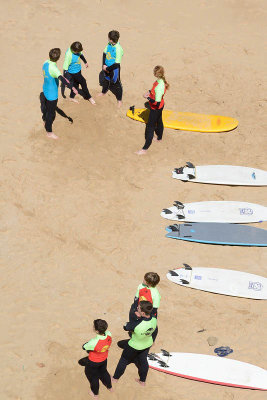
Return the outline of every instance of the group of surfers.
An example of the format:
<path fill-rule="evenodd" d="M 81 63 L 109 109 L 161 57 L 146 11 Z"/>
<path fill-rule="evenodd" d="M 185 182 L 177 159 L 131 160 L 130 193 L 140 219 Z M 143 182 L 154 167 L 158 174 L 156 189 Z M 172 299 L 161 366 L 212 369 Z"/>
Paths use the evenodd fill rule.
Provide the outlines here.
<path fill-rule="evenodd" d="M 88 68 L 88 64 L 83 52 L 83 47 L 81 43 L 77 41 L 72 43 L 66 52 L 63 67 L 63 73 L 61 73 L 57 66 L 57 62 L 62 54 L 60 48 L 54 48 L 49 51 L 49 59 L 44 62 L 43 67 L 43 71 L 44 81 L 43 86 L 44 102 L 42 106 L 42 117 L 46 132 L 48 138 L 55 139 L 59 137 L 52 131 L 52 126 L 55 119 L 58 100 L 58 92 L 59 80 L 64 88 L 66 85 L 70 90 L 70 100 L 77 103 L 79 101 L 75 98 L 78 93 L 79 86 L 81 87 L 82 95 L 84 99 L 89 101 L 92 105 L 96 105 L 96 102 L 91 95 L 88 89 L 86 80 L 81 72 L 81 59 L 84 63 L 86 68 Z M 150 91 L 145 92 L 143 96 L 148 102 L 148 106 L 150 110 L 149 117 L 145 131 L 145 143 L 141 150 L 135 153 L 139 155 L 144 155 L 150 147 L 155 134 L 155 141 L 162 141 L 164 127 L 162 120 L 162 113 L 164 106 L 164 95 L 169 86 L 164 74 L 164 68 L 158 64 L 153 70 L 156 79 Z M 102 70 L 100 74 L 100 83 L 103 89 L 97 96 L 104 96 L 109 90 L 116 96 L 118 107 L 121 107 L 123 90 L 120 77 L 121 63 L 122 57 L 124 52 L 119 42 L 120 34 L 117 30 L 113 30 L 108 33 L 108 43 L 103 52 L 102 65 Z"/>

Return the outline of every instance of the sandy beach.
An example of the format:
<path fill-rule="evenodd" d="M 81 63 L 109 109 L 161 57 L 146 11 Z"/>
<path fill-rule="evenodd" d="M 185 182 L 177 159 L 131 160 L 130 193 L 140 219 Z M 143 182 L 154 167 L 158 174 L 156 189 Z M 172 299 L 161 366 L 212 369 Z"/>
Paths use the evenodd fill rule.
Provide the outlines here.
<path fill-rule="evenodd" d="M 162 208 L 169 207 L 174 200 L 189 202 L 209 200 L 238 200 L 266 205 L 267 188 L 218 186 L 184 183 L 171 178 L 171 171 L 189 161 L 196 165 L 229 164 L 266 169 L 267 134 L 266 101 L 266 49 L 263 44 L 266 33 L 267 6 L 265 0 L 164 0 L 151 1 L 107 0 L 40 1 L 10 0 L 2 3 L 0 28 L 3 45 L 1 49 L 1 140 L 0 149 L 1 171 L 0 221 L 1 259 L 1 343 L 2 366 L 0 400 L 89 400 L 89 384 L 77 360 L 87 355 L 80 346 L 94 336 L 92 321 L 96 318 L 107 319 L 114 341 L 109 354 L 108 371 L 113 373 L 121 353 L 115 342 L 128 337 L 122 328 L 128 317 L 128 312 L 138 285 L 147 271 L 156 271 L 161 277 L 159 288 L 162 297 L 159 315 L 159 334 L 153 349 L 214 355 L 214 347 L 208 345 L 207 338 L 211 336 L 218 338 L 218 346 L 229 346 L 235 351 L 227 357 L 267 368 L 266 335 L 266 302 L 218 295 L 173 285 L 166 277 L 167 271 L 187 263 L 192 266 L 215 267 L 243 271 L 267 277 L 267 248 L 215 246 L 165 239 L 165 227 L 170 223 L 159 216 Z M 154 143 L 144 157 L 135 154 L 144 144 L 144 125 L 125 117 L 129 106 L 143 107 L 142 94 L 153 85 L 153 67 L 158 64 L 164 66 L 170 88 L 165 97 L 165 109 L 231 116 L 239 120 L 239 128 L 227 133 L 206 134 L 165 129 L 162 143 Z M 82 42 L 89 68 L 81 70 L 97 103 L 95 107 L 82 99 L 77 105 L 59 95 L 59 106 L 74 122 L 57 115 L 53 130 L 59 137 L 58 141 L 48 140 L 42 124 L 39 97 L 43 85 L 42 65 L 52 47 L 61 47 L 62 55 L 57 67 L 62 70 L 65 51 L 75 39 Z M 265 392 L 219 386 L 175 377 L 150 370 L 145 389 L 136 384 L 137 370 L 131 364 L 111 394 L 101 385 L 99 399 L 138 400 L 148 397 L 152 400 L 262 400 Z M 121 33 L 120 42 L 124 50 L 121 73 L 124 94 L 122 108 L 118 109 L 113 94 L 97 99 L 100 88 L 98 81 L 107 34 L 113 28 Z M 267 221 L 257 226 L 267 229 Z"/>

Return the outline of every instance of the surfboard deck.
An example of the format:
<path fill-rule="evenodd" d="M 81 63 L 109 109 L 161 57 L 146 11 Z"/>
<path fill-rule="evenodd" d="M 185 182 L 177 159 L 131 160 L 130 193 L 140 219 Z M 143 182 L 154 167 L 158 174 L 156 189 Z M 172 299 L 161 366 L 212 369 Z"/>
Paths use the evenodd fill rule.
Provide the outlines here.
<path fill-rule="evenodd" d="M 189 353 L 184 353 L 170 352 L 170 357 L 164 355 L 160 353 L 151 353 L 148 357 L 148 361 L 150 368 L 169 374 L 189 379 L 220 385 L 243 388 L 250 389 L 267 390 L 267 371 L 260 367 L 247 363 L 227 358 L 223 358 L 215 356 L 209 355 Z"/>
<path fill-rule="evenodd" d="M 267 207 L 257 204 L 245 202 L 231 201 L 210 201 L 187 203 L 183 203 L 176 201 L 173 206 L 162 210 L 161 216 L 169 220 L 195 222 L 208 222 L 231 223 L 251 223 L 267 221 Z"/>
<path fill-rule="evenodd" d="M 261 300 L 267 300 L 267 278 L 257 275 L 233 270 L 229 270 L 218 268 L 213 268 L 191 267 L 184 263 L 185 267 L 183 267 L 171 270 L 167 273 L 167 277 L 170 281 L 179 285 L 191 288 L 214 293 L 217 294 Z"/>
<path fill-rule="evenodd" d="M 202 222 L 198 223 L 192 222 L 193 223 L 175 224 L 167 227 L 166 229 L 168 233 L 165 237 L 189 241 L 210 244 L 230 245 L 267 247 L 267 230 L 266 230 L 245 225 L 222 223 L 206 223 Z"/>
<path fill-rule="evenodd" d="M 228 165 L 214 165 L 194 166 L 191 162 L 187 162 L 184 167 L 175 168 L 172 174 L 173 178 L 181 180 L 185 182 L 189 181 L 191 182 L 211 184 L 233 185 L 256 186 L 267 186 L 267 171 L 255 168 L 249 167 L 238 166 Z"/>
<path fill-rule="evenodd" d="M 238 121 L 234 118 L 215 115 L 211 115 L 199 114 L 187 112 L 179 112 L 167 110 L 163 110 L 163 114 L 162 115 L 164 127 L 174 129 L 182 130 L 186 131 L 203 132 L 209 133 L 224 132 L 230 131 L 234 129 L 238 126 Z M 150 110 L 146 109 L 134 108 L 134 110 L 128 109 L 126 116 L 132 119 L 143 123 L 147 123 L 149 115 Z"/>

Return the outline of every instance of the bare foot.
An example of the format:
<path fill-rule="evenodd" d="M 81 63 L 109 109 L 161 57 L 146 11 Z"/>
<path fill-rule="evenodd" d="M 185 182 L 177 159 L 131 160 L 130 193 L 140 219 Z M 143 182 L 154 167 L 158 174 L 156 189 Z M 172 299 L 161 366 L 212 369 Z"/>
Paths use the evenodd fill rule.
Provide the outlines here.
<path fill-rule="evenodd" d="M 52 132 L 47 132 L 47 137 L 52 139 L 56 139 L 54 140 L 58 139 L 58 136 L 56 135 Z"/>
<path fill-rule="evenodd" d="M 79 103 L 79 101 L 78 100 L 74 98 L 73 98 L 68 99 L 72 102 L 80 104 Z"/>
<path fill-rule="evenodd" d="M 136 152 L 135 153 L 135 154 L 140 155 L 145 155 L 147 151 L 143 149 L 140 150 Z"/>
<path fill-rule="evenodd" d="M 113 377 L 111 378 L 112 382 L 117 383 L 118 381 L 118 379 L 116 379 Z"/>
<path fill-rule="evenodd" d="M 89 101 L 92 105 L 96 105 L 96 104 L 95 100 L 91 97 L 89 100 Z"/>
<path fill-rule="evenodd" d="M 145 382 L 141 381 L 139 381 L 141 380 L 137 378 L 134 380 L 142 386 L 145 386 L 147 384 Z"/>
<path fill-rule="evenodd" d="M 103 92 L 97 94 L 98 97 L 103 96 L 107 93 L 101 93 Z"/>
<path fill-rule="evenodd" d="M 113 388 L 108 388 L 108 389 L 111 393 L 115 391 L 114 390 Z"/>
<path fill-rule="evenodd" d="M 100 396 L 96 395 L 91 391 L 88 393 L 94 398 L 98 399 L 99 397 Z"/>
<path fill-rule="evenodd" d="M 118 108 L 121 108 L 122 105 L 122 101 L 119 101 L 117 102 Z"/>
<path fill-rule="evenodd" d="M 161 139 L 157 139 L 159 138 L 155 137 L 154 136 L 153 141 L 159 142 L 159 143 L 163 140 Z"/>

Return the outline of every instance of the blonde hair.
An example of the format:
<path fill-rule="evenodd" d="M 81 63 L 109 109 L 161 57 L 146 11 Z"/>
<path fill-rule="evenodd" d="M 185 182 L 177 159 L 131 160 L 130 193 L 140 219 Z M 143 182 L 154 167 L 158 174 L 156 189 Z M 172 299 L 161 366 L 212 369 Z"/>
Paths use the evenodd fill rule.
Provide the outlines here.
<path fill-rule="evenodd" d="M 154 76 L 160 79 L 163 79 L 164 83 L 165 83 L 166 89 L 169 89 L 170 86 L 165 77 L 164 72 L 164 68 L 162 66 L 158 65 L 156 67 L 155 65 L 153 72 L 154 72 Z"/>

